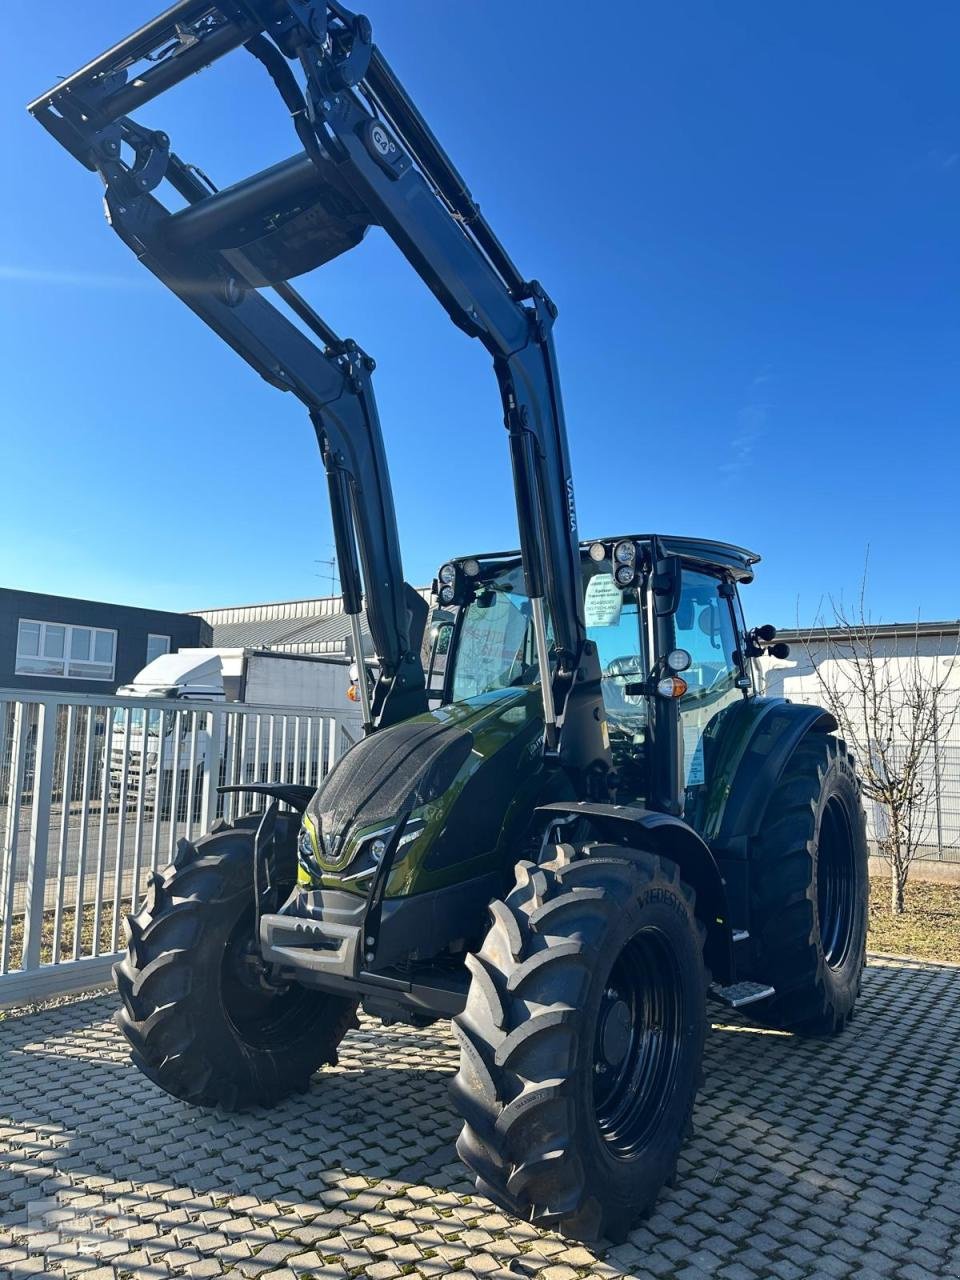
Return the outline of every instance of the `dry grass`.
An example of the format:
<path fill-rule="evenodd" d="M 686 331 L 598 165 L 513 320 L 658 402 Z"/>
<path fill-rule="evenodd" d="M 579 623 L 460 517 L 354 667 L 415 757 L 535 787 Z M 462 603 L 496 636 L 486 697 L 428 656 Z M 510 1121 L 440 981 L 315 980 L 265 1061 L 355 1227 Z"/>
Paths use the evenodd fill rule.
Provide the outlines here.
<path fill-rule="evenodd" d="M 59 951 L 59 960 L 66 961 L 73 957 L 74 936 L 76 911 L 68 907 L 63 913 Z M 83 956 L 92 954 L 94 924 L 94 913 L 92 904 L 87 904 L 81 914 L 79 955 Z M 99 953 L 108 954 L 112 951 L 113 903 L 105 901 L 102 907 L 99 934 Z M 52 911 L 45 912 L 41 942 L 41 963 L 49 963 L 54 959 L 53 950 L 55 917 Z M 22 961 L 22 951 L 24 932 L 24 916 L 14 918 L 11 934 L 11 969 L 18 967 Z M 125 944 L 122 922 L 118 932 L 118 944 L 121 949 Z M 120 919 L 129 911 L 129 903 L 125 903 L 121 908 Z"/>
<path fill-rule="evenodd" d="M 932 960 L 960 962 L 960 886 L 911 881 L 906 885 L 905 910 L 899 917 L 890 915 L 890 883 L 886 877 L 873 877 L 871 881 L 868 950 Z"/>

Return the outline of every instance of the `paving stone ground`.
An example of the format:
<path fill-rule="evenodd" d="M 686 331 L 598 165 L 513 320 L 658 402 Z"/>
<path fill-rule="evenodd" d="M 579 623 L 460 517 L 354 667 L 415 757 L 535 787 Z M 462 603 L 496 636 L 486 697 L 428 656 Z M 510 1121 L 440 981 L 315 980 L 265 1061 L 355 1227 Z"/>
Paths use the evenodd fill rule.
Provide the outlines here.
<path fill-rule="evenodd" d="M 720 1018 L 709 1037 L 705 1083 L 675 1187 L 664 1193 L 653 1215 L 621 1246 L 587 1250 L 503 1215 L 472 1191 L 453 1150 L 458 1123 L 446 1097 L 457 1054 L 445 1025 L 418 1032 L 367 1021 L 344 1042 L 340 1066 L 316 1076 L 311 1093 L 272 1110 L 230 1115 L 193 1110 L 153 1088 L 129 1063 L 106 996 L 0 1022 L 0 1276 L 20 1279 L 37 1274 L 98 1280 L 231 1275 L 249 1280 L 416 1276 L 662 1277 L 666 1280 L 844 1280 L 945 1280 L 960 1276 L 960 967 L 874 959 L 867 970 L 857 1021 L 837 1040 L 809 1040 L 756 1030 L 740 1017 Z"/>

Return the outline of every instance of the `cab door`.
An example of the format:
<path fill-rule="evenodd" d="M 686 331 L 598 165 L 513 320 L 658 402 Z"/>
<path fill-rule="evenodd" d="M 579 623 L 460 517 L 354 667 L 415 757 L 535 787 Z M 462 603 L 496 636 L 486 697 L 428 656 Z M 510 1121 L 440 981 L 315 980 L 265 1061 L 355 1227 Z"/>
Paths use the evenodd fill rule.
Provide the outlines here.
<path fill-rule="evenodd" d="M 674 618 L 676 648 L 689 652 L 691 662 L 682 675 L 688 686 L 679 706 L 682 756 L 681 784 L 686 794 L 685 810 L 689 814 L 698 808 L 696 801 L 701 790 L 708 781 L 710 740 L 717 734 L 718 719 L 726 709 L 746 697 L 749 688 L 741 664 L 742 646 L 733 608 L 735 593 L 726 580 L 703 571 L 685 567 L 682 572 L 680 600 Z"/>

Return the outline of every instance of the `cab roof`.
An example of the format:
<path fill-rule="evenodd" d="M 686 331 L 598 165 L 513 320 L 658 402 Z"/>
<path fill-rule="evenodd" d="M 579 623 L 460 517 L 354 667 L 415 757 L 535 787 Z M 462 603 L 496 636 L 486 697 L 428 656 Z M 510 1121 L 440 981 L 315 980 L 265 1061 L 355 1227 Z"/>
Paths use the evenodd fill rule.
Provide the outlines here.
<path fill-rule="evenodd" d="M 676 555 L 688 563 L 701 565 L 710 569 L 723 569 L 729 571 L 738 582 L 747 583 L 753 580 L 753 567 L 761 558 L 759 554 L 733 544 L 686 536 L 644 533 L 622 533 L 583 540 L 579 543 L 582 555 L 586 555 L 594 543 L 614 544 L 626 540 L 650 544 L 657 542 L 663 554 Z M 520 554 L 518 550 L 477 554 L 456 558 L 457 560 L 476 559 L 481 563 L 513 561 L 519 562 Z"/>

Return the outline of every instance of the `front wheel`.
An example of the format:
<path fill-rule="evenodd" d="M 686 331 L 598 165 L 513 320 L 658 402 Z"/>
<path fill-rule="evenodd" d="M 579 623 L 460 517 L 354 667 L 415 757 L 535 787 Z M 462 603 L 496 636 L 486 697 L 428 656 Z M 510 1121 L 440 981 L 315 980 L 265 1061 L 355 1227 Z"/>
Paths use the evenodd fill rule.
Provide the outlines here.
<path fill-rule="evenodd" d="M 225 827 L 191 845 L 182 841 L 175 863 L 153 876 L 141 909 L 127 920 L 128 946 L 126 956 L 113 968 L 122 1003 L 115 1020 L 131 1045 L 133 1062 L 151 1080 L 173 1096 L 198 1105 L 231 1109 L 249 1104 L 270 1105 L 293 1092 L 305 1092 L 313 1072 L 323 1063 L 335 1063 L 337 1045 L 356 1021 L 356 1001 L 289 984 L 273 984 L 260 961 L 254 933 L 253 852 L 255 818 L 237 827 Z"/>
<path fill-rule="evenodd" d="M 695 916 L 693 891 L 683 884 L 673 861 L 619 846 L 589 844 L 579 848 L 560 844 L 542 864 L 519 863 L 514 890 L 491 906 L 491 927 L 479 952 L 467 960 L 472 977 L 466 1008 L 454 1023 L 461 1047 L 460 1070 L 453 1084 L 454 1098 L 465 1121 L 457 1149 L 481 1192 L 512 1213 L 580 1239 L 623 1238 L 635 1220 L 651 1208 L 663 1184 L 671 1179 L 691 1118 L 700 1076 L 706 1025 L 702 930 Z"/>

